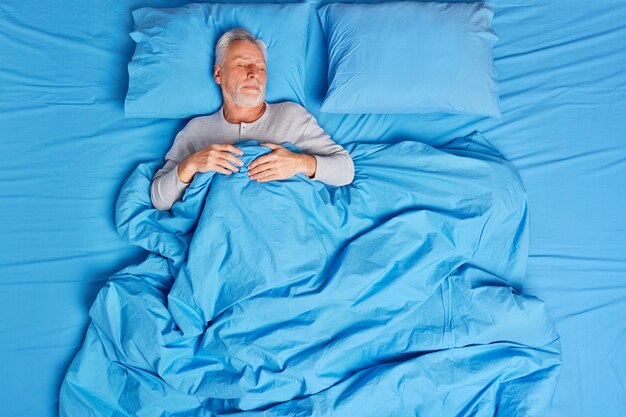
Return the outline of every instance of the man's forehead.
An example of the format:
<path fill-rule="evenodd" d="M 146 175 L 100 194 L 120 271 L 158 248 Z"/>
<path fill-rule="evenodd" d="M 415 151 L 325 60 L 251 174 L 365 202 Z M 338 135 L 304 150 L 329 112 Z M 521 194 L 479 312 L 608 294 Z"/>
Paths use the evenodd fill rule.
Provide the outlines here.
<path fill-rule="evenodd" d="M 263 52 L 261 50 L 258 45 L 249 41 L 245 40 L 236 40 L 238 41 L 233 41 L 228 49 L 227 55 L 233 60 L 242 59 L 251 61 L 255 60 L 258 62 L 263 62 L 265 61 Z"/>

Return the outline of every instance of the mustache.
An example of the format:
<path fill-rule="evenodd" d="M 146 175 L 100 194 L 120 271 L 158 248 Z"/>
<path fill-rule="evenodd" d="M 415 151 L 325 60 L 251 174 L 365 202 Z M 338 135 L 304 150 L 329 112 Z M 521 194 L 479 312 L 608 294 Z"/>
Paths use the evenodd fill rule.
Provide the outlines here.
<path fill-rule="evenodd" d="M 247 87 L 256 87 L 260 89 L 262 89 L 261 83 L 257 81 L 253 81 L 255 82 L 251 82 L 243 83 L 240 87 L 240 88 Z"/>

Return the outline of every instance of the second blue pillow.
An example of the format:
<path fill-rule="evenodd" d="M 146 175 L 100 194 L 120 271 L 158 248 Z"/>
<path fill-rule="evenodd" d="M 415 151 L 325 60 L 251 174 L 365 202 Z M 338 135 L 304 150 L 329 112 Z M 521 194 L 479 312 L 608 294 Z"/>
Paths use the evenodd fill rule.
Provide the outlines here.
<path fill-rule="evenodd" d="M 440 112 L 494 116 L 499 117 L 498 88 L 492 55 L 492 43 L 498 39 L 491 26 L 493 15 L 492 9 L 484 3 L 393 2 L 374 4 L 329 4 L 318 11 L 328 44 L 329 64 L 328 76 L 329 88 L 321 110 L 333 113 L 417 113 Z"/>

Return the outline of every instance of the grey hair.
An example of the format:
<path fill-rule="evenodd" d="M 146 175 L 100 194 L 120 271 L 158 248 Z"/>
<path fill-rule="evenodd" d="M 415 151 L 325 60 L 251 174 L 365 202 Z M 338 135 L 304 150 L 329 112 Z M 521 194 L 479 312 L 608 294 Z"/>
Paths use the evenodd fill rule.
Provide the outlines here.
<path fill-rule="evenodd" d="M 215 65 L 222 67 L 224 57 L 231 43 L 238 40 L 247 40 L 257 45 L 261 50 L 264 56 L 265 61 L 267 62 L 267 48 L 264 42 L 260 39 L 256 38 L 247 30 L 243 28 L 234 28 L 223 34 L 218 41 L 215 48 Z"/>

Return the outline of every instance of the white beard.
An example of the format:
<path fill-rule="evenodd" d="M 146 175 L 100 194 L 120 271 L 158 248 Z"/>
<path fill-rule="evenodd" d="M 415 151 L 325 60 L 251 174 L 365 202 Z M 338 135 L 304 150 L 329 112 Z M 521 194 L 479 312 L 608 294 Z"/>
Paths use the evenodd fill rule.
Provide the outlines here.
<path fill-rule="evenodd" d="M 230 94 L 230 97 L 235 104 L 241 107 L 255 107 L 263 103 L 265 96 L 265 88 L 259 84 L 259 92 L 254 96 L 250 96 L 249 94 L 245 94 L 240 91 L 240 86 L 234 94 Z"/>
<path fill-rule="evenodd" d="M 260 91 L 257 95 L 253 97 L 239 93 L 235 94 L 232 98 L 233 102 L 237 105 L 241 107 L 254 107 L 261 104 L 264 99 L 264 91 Z"/>

